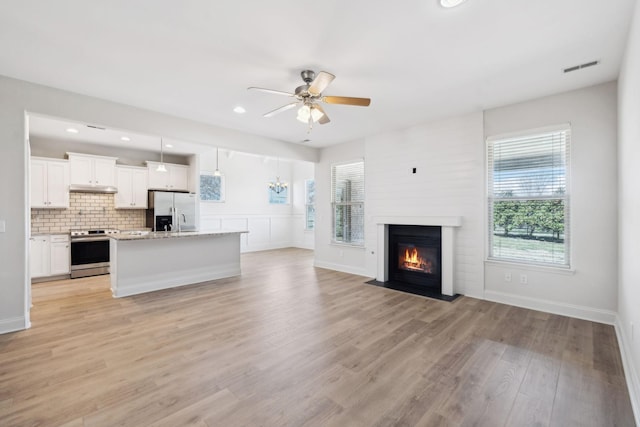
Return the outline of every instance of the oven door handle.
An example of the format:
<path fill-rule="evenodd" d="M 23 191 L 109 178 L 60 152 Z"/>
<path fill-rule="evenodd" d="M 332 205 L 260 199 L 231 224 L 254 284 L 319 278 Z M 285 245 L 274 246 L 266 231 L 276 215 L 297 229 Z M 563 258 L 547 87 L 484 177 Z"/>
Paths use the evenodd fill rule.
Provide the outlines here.
<path fill-rule="evenodd" d="M 69 241 L 71 241 L 71 243 L 78 242 L 100 241 L 104 241 L 109 240 L 109 237 L 101 237 L 97 238 L 93 237 L 87 237 L 85 238 L 73 238 Z"/>

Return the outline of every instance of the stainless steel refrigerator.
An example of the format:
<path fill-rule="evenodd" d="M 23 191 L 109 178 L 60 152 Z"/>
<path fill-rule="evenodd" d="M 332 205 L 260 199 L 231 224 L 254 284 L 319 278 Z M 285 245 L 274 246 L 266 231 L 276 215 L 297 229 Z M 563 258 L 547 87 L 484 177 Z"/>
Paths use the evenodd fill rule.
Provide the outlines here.
<path fill-rule="evenodd" d="M 153 231 L 197 231 L 196 218 L 196 195 L 188 193 L 180 193 L 157 191 L 149 191 L 149 200 L 146 218 L 146 226 L 153 229 Z"/>

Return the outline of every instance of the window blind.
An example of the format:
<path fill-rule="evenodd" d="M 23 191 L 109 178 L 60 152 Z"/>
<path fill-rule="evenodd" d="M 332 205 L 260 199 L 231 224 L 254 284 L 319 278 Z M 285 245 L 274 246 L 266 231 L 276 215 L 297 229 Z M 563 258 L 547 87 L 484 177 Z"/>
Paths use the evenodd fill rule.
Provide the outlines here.
<path fill-rule="evenodd" d="M 332 165 L 332 179 L 331 186 L 333 214 L 333 241 L 336 242 L 356 245 L 361 246 L 364 244 L 364 202 L 365 198 L 364 175 L 364 161 L 360 160 L 354 162 Z"/>
<path fill-rule="evenodd" d="M 563 126 L 558 128 L 510 137 L 489 139 L 487 155 L 488 168 L 489 258 L 569 266 L 569 185 L 570 127 Z"/>

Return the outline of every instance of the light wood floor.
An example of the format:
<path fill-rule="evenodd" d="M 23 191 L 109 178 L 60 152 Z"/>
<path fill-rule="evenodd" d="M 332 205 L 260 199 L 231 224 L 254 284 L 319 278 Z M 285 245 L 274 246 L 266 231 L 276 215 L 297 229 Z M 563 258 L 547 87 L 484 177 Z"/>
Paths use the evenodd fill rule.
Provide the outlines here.
<path fill-rule="evenodd" d="M 415 426 L 448 425 L 519 426 L 634 426 L 614 330 L 609 326 L 463 297 L 450 304 L 363 284 L 364 278 L 312 267 L 312 252 L 289 249 L 242 255 L 242 277 L 121 299 L 111 298 L 107 276 L 37 284 L 33 286 L 32 329 L 0 336 L 0 426 L 245 426 Z"/>

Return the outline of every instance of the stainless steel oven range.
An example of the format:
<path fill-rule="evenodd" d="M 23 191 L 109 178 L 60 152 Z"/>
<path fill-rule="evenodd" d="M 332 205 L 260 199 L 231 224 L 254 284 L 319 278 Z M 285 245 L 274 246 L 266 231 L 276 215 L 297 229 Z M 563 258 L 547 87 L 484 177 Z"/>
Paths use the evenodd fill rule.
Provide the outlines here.
<path fill-rule="evenodd" d="M 70 230 L 71 256 L 71 278 L 77 278 L 105 274 L 109 274 L 109 256 L 110 244 L 108 235 L 118 233 L 118 230 L 104 229 L 99 229 L 95 230 Z"/>

